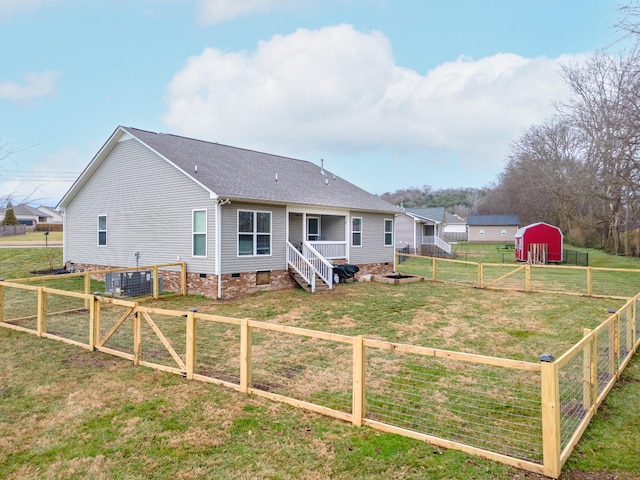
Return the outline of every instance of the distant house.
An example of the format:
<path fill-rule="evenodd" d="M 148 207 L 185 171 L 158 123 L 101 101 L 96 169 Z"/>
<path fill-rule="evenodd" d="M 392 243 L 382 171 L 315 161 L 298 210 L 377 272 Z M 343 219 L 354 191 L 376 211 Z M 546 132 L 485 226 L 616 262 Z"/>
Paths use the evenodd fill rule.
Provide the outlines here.
<path fill-rule="evenodd" d="M 52 216 L 26 204 L 20 204 L 9 208 L 12 208 L 19 224 L 29 227 L 34 227 L 39 223 L 47 223 Z M 7 209 L 0 209 L 0 221 L 3 220 Z"/>
<path fill-rule="evenodd" d="M 47 223 L 58 224 L 62 224 L 63 218 L 61 212 L 52 207 L 46 206 L 38 206 L 36 209 L 48 216 L 46 222 Z"/>
<path fill-rule="evenodd" d="M 431 207 L 429 208 L 405 208 L 402 212 L 396 219 L 396 248 L 414 254 L 429 254 L 434 253 L 433 248 L 447 253 L 451 253 L 451 246 L 443 239 L 445 212 L 443 207 Z"/>
<path fill-rule="evenodd" d="M 515 256 L 516 260 L 532 263 L 559 263 L 563 261 L 563 235 L 560 228 L 543 222 L 539 222 L 518 229 L 514 237 L 515 243 Z"/>
<path fill-rule="evenodd" d="M 448 242 L 467 241 L 468 237 L 467 228 L 467 221 L 459 216 L 458 215 L 445 212 L 445 220 L 443 226 L 443 239 Z"/>
<path fill-rule="evenodd" d="M 513 243 L 515 234 L 519 227 L 519 219 L 518 215 L 469 215 L 467 219 L 468 237 L 468 242 L 506 242 Z"/>
<path fill-rule="evenodd" d="M 251 292 L 293 287 L 301 270 L 309 269 L 302 280 L 310 285 L 319 282 L 327 288 L 333 288 L 333 264 L 341 262 L 357 265 L 361 274 L 390 273 L 394 270 L 394 232 L 396 207 L 310 162 L 168 134 L 162 134 L 126 127 L 118 127 L 58 204 L 64 216 L 64 262 L 74 262 L 77 269 L 135 266 L 139 262 L 146 265 L 183 261 L 187 263 L 189 292 L 224 299 Z"/>

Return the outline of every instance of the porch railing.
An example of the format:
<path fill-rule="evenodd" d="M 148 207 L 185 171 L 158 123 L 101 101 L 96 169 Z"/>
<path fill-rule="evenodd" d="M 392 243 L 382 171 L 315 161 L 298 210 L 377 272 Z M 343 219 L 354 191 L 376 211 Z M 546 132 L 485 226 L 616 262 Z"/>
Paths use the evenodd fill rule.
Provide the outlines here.
<path fill-rule="evenodd" d="M 346 241 L 309 241 L 308 243 L 323 257 L 327 259 L 347 259 L 346 248 Z"/>
<path fill-rule="evenodd" d="M 435 245 L 448 254 L 452 253 L 451 252 L 451 245 L 439 237 L 435 236 L 422 236 L 422 245 Z"/>
<path fill-rule="evenodd" d="M 304 240 L 302 247 L 302 254 L 308 262 L 312 264 L 315 269 L 317 274 L 329 287 L 331 289 L 333 285 L 333 267 L 331 263 L 312 246 L 310 242 Z"/>
<path fill-rule="evenodd" d="M 309 285 L 312 293 L 315 292 L 315 285 L 316 271 L 312 263 L 308 260 L 305 257 L 300 251 L 289 242 L 287 242 L 287 262 Z"/>

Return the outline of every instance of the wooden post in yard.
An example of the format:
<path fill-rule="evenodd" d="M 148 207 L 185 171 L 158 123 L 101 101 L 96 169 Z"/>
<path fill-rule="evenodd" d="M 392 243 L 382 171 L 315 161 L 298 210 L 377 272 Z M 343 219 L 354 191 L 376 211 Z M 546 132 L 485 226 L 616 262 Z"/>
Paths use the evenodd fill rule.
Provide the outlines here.
<path fill-rule="evenodd" d="M 583 408 L 586 412 L 589 410 L 596 399 L 592 396 L 593 392 L 592 373 L 593 364 L 595 359 L 592 356 L 592 348 L 593 338 L 585 345 L 583 351 Z M 592 329 L 583 329 L 583 338 L 591 335 Z"/>
<path fill-rule="evenodd" d="M 45 292 L 43 287 L 39 287 L 37 291 L 38 299 L 37 322 L 37 334 L 40 338 L 46 334 L 46 322 L 47 300 L 47 295 Z"/>
<path fill-rule="evenodd" d="M 139 365 L 141 358 L 142 354 L 141 350 L 142 340 L 141 336 L 142 334 L 141 324 L 142 320 L 141 318 L 141 314 L 138 310 L 138 305 L 136 302 L 133 320 L 133 329 L 134 327 L 133 338 L 134 361 L 134 365 Z"/>
<path fill-rule="evenodd" d="M 561 448 L 560 423 L 560 411 L 558 369 L 556 365 L 553 361 L 549 362 L 542 361 L 541 366 L 541 396 L 542 418 L 543 456 L 543 474 L 553 478 L 559 478 L 561 468 L 560 461 Z"/>
<path fill-rule="evenodd" d="M 97 295 L 93 295 L 91 302 L 90 300 L 89 317 L 89 346 L 91 350 L 95 350 L 95 346 L 98 340 L 99 324 L 99 320 L 100 304 Z"/>
<path fill-rule="evenodd" d="M 353 392 L 352 399 L 352 425 L 360 427 L 365 414 L 365 379 L 364 336 L 357 336 L 353 338 L 353 383 L 352 388 Z"/>
<path fill-rule="evenodd" d="M 182 262 L 181 265 L 181 292 L 182 296 L 186 296 L 188 291 L 187 282 L 187 266 L 186 262 Z"/>
<path fill-rule="evenodd" d="M 159 274 L 158 267 L 157 265 L 153 265 L 152 269 L 153 279 L 152 277 L 153 287 L 153 298 L 158 300 L 159 296 L 159 280 L 158 276 Z"/>
<path fill-rule="evenodd" d="M 478 288 L 482 289 L 483 287 L 483 264 L 484 263 L 480 262 L 478 264 L 478 278 L 477 282 L 478 284 Z"/>
<path fill-rule="evenodd" d="M 587 296 L 591 296 L 593 292 L 592 271 L 592 267 L 587 267 L 586 273 L 587 275 Z"/>
<path fill-rule="evenodd" d="M 240 392 L 247 393 L 251 383 L 251 337 L 251 329 L 249 325 L 249 321 L 246 319 L 242 319 L 241 322 L 240 369 Z"/>
<path fill-rule="evenodd" d="M 85 271 L 84 274 L 84 292 L 87 296 L 91 294 L 91 276 L 89 271 Z M 86 299 L 88 300 L 85 300 L 85 308 L 88 309 L 90 308 L 90 300 Z"/>
<path fill-rule="evenodd" d="M 196 360 L 196 322 L 195 313 L 197 312 L 197 308 L 191 308 L 186 316 L 186 357 L 185 361 L 186 369 L 186 379 L 193 379 Z"/>

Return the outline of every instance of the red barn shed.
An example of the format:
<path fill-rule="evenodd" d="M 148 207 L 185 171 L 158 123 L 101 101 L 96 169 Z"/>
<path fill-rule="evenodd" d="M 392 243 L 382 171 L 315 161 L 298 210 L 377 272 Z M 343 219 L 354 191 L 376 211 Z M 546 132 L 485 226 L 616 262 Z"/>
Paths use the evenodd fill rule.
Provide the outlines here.
<path fill-rule="evenodd" d="M 516 260 L 532 263 L 542 263 L 542 264 L 559 262 L 563 262 L 563 234 L 559 228 L 543 222 L 539 222 L 518 229 L 514 237 L 515 243 L 515 254 Z"/>

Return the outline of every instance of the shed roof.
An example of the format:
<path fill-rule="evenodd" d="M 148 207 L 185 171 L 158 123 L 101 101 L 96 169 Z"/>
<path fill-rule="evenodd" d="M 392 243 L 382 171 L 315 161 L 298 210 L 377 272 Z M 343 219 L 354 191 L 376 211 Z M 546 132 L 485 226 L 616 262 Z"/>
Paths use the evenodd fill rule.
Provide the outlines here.
<path fill-rule="evenodd" d="M 557 230 L 563 238 L 563 236 L 562 232 L 559 227 L 555 226 L 552 225 L 545 222 L 538 222 L 520 228 L 515 232 L 514 238 L 524 236 L 525 232 L 530 229 L 543 225 L 550 228 Z"/>
<path fill-rule="evenodd" d="M 467 225 L 474 226 L 517 226 L 520 224 L 518 215 L 469 215 L 467 219 Z"/>
<path fill-rule="evenodd" d="M 83 176 L 90 176 L 95 167 L 90 166 L 95 162 L 99 162 L 123 135 L 128 134 L 155 152 L 211 192 L 212 196 L 247 201 L 324 206 L 393 213 L 398 213 L 399 209 L 393 205 L 311 162 L 170 134 L 159 133 L 128 127 L 118 127 L 109 140 L 61 201 L 59 206 L 64 206 L 75 194 L 75 190 L 84 183 Z"/>

